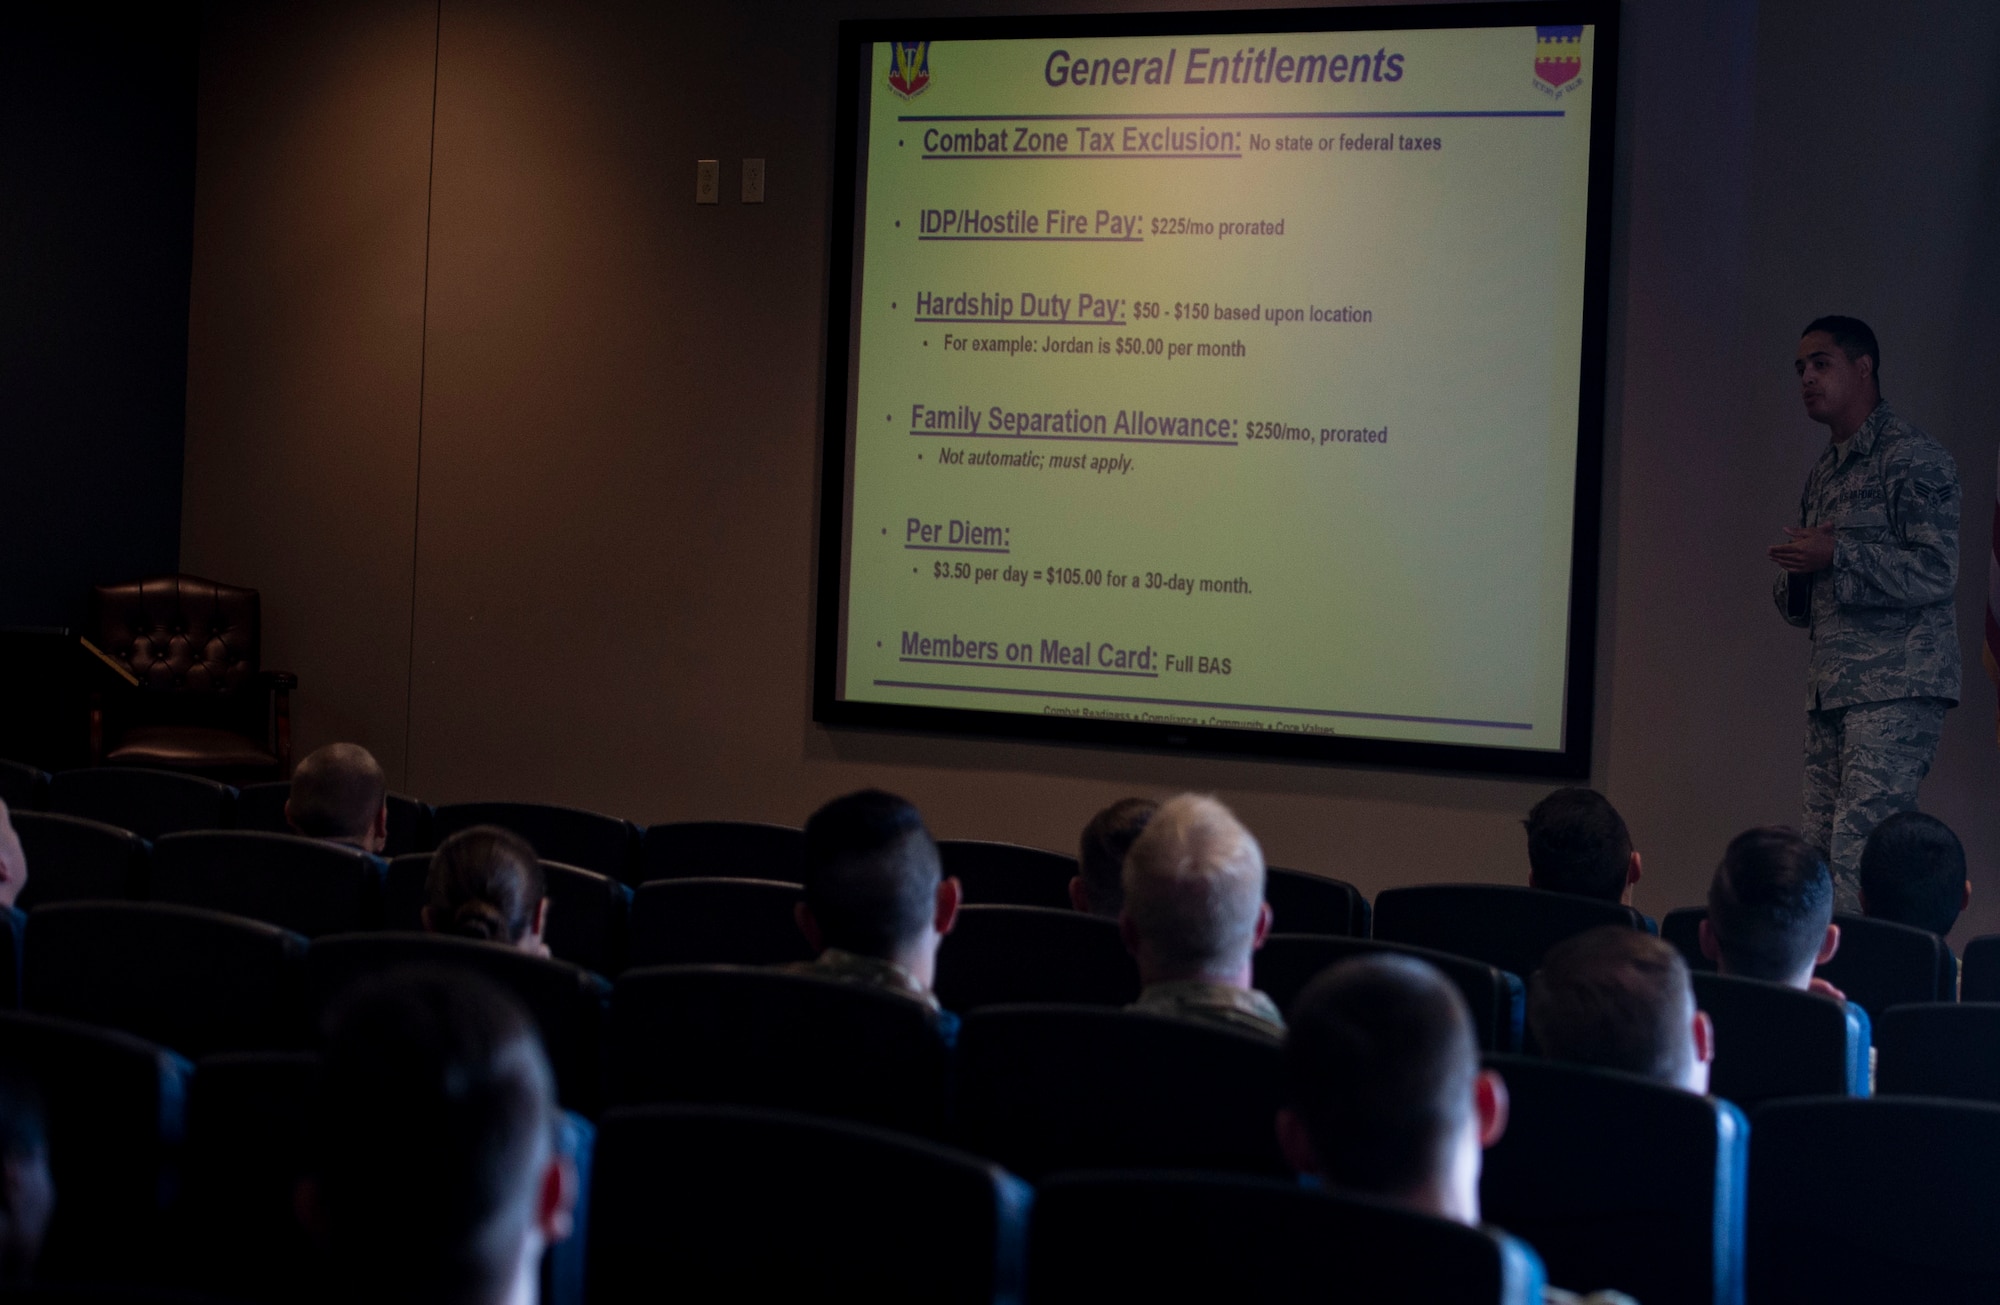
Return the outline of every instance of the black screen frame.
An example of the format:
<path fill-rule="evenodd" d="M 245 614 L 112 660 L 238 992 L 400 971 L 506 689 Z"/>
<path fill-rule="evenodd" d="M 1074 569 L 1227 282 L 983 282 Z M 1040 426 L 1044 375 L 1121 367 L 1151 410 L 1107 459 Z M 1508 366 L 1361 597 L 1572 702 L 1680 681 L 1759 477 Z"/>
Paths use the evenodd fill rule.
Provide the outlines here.
<path fill-rule="evenodd" d="M 844 21 L 840 25 L 823 374 L 825 383 L 812 719 L 830 727 L 1017 739 L 1140 750 L 1235 755 L 1489 775 L 1588 778 L 1594 731 L 1607 380 L 1612 189 L 1620 17 L 1617 0 L 1514 0 L 1494 3 L 979 18 L 926 18 Z M 1057 39 L 1130 35 L 1215 35 L 1535 26 L 1585 22 L 1596 27 L 1592 76 L 1576 461 L 1562 747 L 1530 749 L 1099 720 L 843 699 L 840 690 L 848 517 L 848 422 L 857 265 L 855 216 L 860 206 L 862 49 L 891 40 Z"/>

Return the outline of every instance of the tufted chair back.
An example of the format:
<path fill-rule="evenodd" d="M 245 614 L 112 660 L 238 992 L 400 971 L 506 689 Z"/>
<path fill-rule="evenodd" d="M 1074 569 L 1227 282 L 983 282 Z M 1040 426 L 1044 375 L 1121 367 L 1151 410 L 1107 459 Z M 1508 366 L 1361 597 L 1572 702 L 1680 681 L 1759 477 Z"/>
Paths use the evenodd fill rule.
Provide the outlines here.
<path fill-rule="evenodd" d="M 236 691 L 249 688 L 259 669 L 260 600 L 258 592 L 187 575 L 175 575 L 122 584 L 94 586 L 91 597 L 91 628 L 102 650 L 127 665 L 146 689 L 200 693 Z"/>

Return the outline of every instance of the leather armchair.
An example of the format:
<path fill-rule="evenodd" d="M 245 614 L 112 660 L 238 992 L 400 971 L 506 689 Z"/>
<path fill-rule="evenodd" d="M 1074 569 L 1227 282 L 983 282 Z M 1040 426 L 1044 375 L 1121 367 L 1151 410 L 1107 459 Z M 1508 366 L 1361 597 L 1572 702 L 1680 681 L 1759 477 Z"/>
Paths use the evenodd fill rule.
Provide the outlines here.
<path fill-rule="evenodd" d="M 258 592 L 185 574 L 92 588 L 89 639 L 109 669 L 91 695 L 90 742 L 92 762 L 188 771 L 235 783 L 288 777 L 291 766 L 289 691 L 297 685 L 293 674 L 260 670 L 260 597 Z"/>

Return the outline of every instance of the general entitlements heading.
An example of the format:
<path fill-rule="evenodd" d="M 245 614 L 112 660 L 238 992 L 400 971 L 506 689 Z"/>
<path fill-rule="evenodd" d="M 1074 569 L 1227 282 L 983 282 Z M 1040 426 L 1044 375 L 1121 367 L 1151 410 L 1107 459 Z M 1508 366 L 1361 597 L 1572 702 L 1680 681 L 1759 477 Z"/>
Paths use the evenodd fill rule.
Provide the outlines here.
<path fill-rule="evenodd" d="M 1405 54 L 1386 51 L 1297 55 L 1273 46 L 1219 54 L 1209 47 L 1190 47 L 1186 61 L 1180 61 L 1177 47 L 1162 58 L 1156 55 L 1133 57 L 1080 57 L 1062 49 L 1053 50 L 1045 63 L 1044 78 L 1050 87 L 1174 85 L 1177 62 L 1183 85 L 1358 83 L 1362 82 L 1398 82 L 1403 78 Z"/>

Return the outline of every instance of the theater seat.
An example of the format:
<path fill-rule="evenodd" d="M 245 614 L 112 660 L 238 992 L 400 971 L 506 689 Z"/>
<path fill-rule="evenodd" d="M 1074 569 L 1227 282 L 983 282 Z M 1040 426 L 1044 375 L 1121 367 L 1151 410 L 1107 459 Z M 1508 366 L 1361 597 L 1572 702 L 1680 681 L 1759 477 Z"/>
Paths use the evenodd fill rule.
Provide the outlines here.
<path fill-rule="evenodd" d="M 1412 956 L 1435 967 L 1457 986 L 1471 1008 L 1480 1044 L 1483 1050 L 1503 1052 L 1520 1049 L 1525 991 L 1519 977 L 1466 957 L 1371 939 L 1273 933 L 1253 956 L 1255 985 L 1286 1012 L 1311 980 L 1328 967 L 1352 957 L 1387 954 Z"/>
<path fill-rule="evenodd" d="M 959 1142 L 1031 1180 L 1055 1170 L 1093 1168 L 1198 1168 L 1274 1174 L 1287 1172 L 1275 1139 L 1274 1118 L 1281 1101 L 1281 1054 L 1278 1045 L 1256 1036 L 1165 1017 L 1076 1006 L 994 1006 L 966 1014 L 959 1041 Z"/>
<path fill-rule="evenodd" d="M 1074 856 L 1002 842 L 946 839 L 938 842 L 944 875 L 956 877 L 962 882 L 966 904 L 1036 906 L 1054 909 L 1070 909 L 1069 884 L 1079 870 Z"/>
<path fill-rule="evenodd" d="M 534 1017 L 553 1068 L 564 1107 L 593 1117 L 601 1101 L 605 1016 L 611 986 L 604 978 L 565 962 L 533 956 L 503 945 L 429 934 L 378 932 L 342 935 L 315 940 L 308 948 L 306 964 L 306 1005 L 317 1029 L 334 1000 L 360 980 L 405 967 L 461 967 L 479 973 L 512 993 Z"/>
<path fill-rule="evenodd" d="M 1991 934 L 1973 938 L 1964 947 L 1960 999 L 1966 1002 L 2000 1002 L 2000 934 Z"/>
<path fill-rule="evenodd" d="M 160 1233 L 171 1190 L 172 1160 L 183 1138 L 190 1064 L 170 1051 L 128 1035 L 40 1015 L 0 1012 L 0 1065 L 28 1077 L 42 1095 L 48 1119 L 52 1178 L 58 1197 L 38 1273 L 43 1283 L 153 1282 L 163 1252 Z"/>
<path fill-rule="evenodd" d="M 275 781 L 244 786 L 239 792 L 235 827 L 264 832 L 289 834 L 297 832 L 285 817 L 284 808 L 290 797 L 290 781 Z M 432 845 L 430 838 L 431 807 L 419 800 L 392 793 L 384 798 L 389 812 L 387 839 L 382 855 L 390 858 L 411 853 L 426 852 Z"/>
<path fill-rule="evenodd" d="M 1750 1173 L 1748 1259 L 1750 1299 L 1760 1305 L 1828 1305 L 1835 1302 L 1922 1302 L 1926 1305 L 1955 1305 L 2000 1300 L 2000 1243 L 1991 1234 L 2000 1223 L 2000 1105 L 1886 1098 L 1878 1100 L 1822 1099 L 1775 1102 L 1759 1108 L 1751 1118 L 1756 1147 Z"/>
<path fill-rule="evenodd" d="M 1697 973 L 1692 978 L 1697 1005 L 1711 1017 L 1715 1028 L 1715 1057 L 1711 1074 L 1711 1092 L 1746 1109 L 1779 1098 L 1833 1094 L 1868 1094 L 1869 1018 L 1859 1006 L 1760 980 Z"/>
<path fill-rule="evenodd" d="M 1373 936 L 1381 940 L 1419 946 L 1475 959 L 1527 979 L 1539 966 L 1543 957 L 1552 946 L 1591 928 L 1609 925 L 1651 930 L 1646 918 L 1633 908 L 1616 903 L 1518 886 L 1483 884 L 1450 884 L 1388 889 L 1378 894 L 1374 906 Z"/>
<path fill-rule="evenodd" d="M 527 841 L 543 859 L 576 866 L 625 882 L 632 881 L 640 832 L 631 822 L 590 811 L 548 804 L 521 802 L 476 802 L 435 806 L 431 820 L 434 839 L 439 843 L 458 831 L 477 825 L 494 825 L 511 830 Z"/>
<path fill-rule="evenodd" d="M 1956 962 L 1942 938 L 1924 929 L 1855 915 L 1837 914 L 1833 920 L 1842 932 L 1835 956 L 1815 972 L 1873 1015 L 1879 1015 L 1896 1005 L 1957 1000 Z"/>
<path fill-rule="evenodd" d="M 593 1202 L 590 1271 L 592 1305 L 684 1300 L 932 1302 L 965 1305 L 1017 1300 L 1030 1192 L 1018 1181 L 981 1159 L 887 1131 L 772 1111 L 718 1108 L 648 1107 L 609 1111 L 601 1124 Z"/>
<path fill-rule="evenodd" d="M 37 767 L 14 761 L 0 759 L 0 801 L 16 812 L 42 810 L 46 804 L 50 775 Z"/>
<path fill-rule="evenodd" d="M 48 808 L 55 813 L 85 818 L 131 831 L 150 840 L 175 831 L 224 829 L 232 826 L 237 789 L 196 775 L 126 766 L 105 766 L 63 771 L 51 777 Z"/>
<path fill-rule="evenodd" d="M 1660 921 L 1661 937 L 1675 947 L 1692 971 L 1714 973 L 1716 965 L 1701 952 L 1698 929 L 1708 913 L 1705 906 L 1672 909 Z"/>
<path fill-rule="evenodd" d="M 1372 909 L 1367 899 L 1351 882 L 1277 867 L 1267 867 L 1265 897 L 1273 912 L 1273 930 L 1286 933 L 1365 938 L 1371 933 Z"/>
<path fill-rule="evenodd" d="M 1139 991 L 1138 971 L 1115 922 L 1069 910 L 1015 906 L 966 906 L 960 911 L 955 928 L 940 944 L 934 989 L 945 1007 L 956 1012 L 1002 1003 L 1057 1002 L 1120 1007 L 1135 1001 Z"/>
<path fill-rule="evenodd" d="M 1421 1302 L 1425 1305 L 1542 1305 L 1543 1271 L 1533 1249 L 1505 1234 L 1304 1188 L 1294 1181 L 1193 1173 L 1059 1175 L 1038 1187 L 1031 1228 L 1027 1298 L 1036 1305 L 1097 1305 L 1101 1302 L 1225 1301 L 1245 1305 L 1300 1305 L 1316 1301 Z"/>
<path fill-rule="evenodd" d="M 326 1269 L 296 1213 L 295 1190 L 309 1168 L 309 1113 L 319 1074 L 319 1058 L 314 1053 L 252 1053 L 207 1056 L 199 1062 L 190 1093 L 183 1195 L 175 1214 L 176 1281 L 228 1299 L 283 1305 L 296 1297 L 299 1283 L 323 1280 Z"/>
<path fill-rule="evenodd" d="M 711 877 L 749 878 L 799 884 L 803 882 L 804 834 L 799 828 L 767 823 L 732 821 L 693 821 L 657 824 L 647 828 L 642 835 L 634 885 L 662 878 Z"/>
<path fill-rule="evenodd" d="M 1482 1217 L 1533 1244 L 1555 1282 L 1578 1287 L 1616 1289 L 1640 1300 L 1742 1305 L 1744 1283 L 1743 1210 L 1750 1132 L 1742 1113 L 1730 1103 L 1621 1073 L 1518 1057 L 1488 1058 L 1506 1082 L 1510 1106 L 1506 1133 L 1485 1155 L 1480 1190 Z"/>
<path fill-rule="evenodd" d="M 1875 1043 L 1879 1053 L 1876 1089 L 1880 1095 L 1908 1095 L 2000 1103 L 2000 1002 L 1905 1004 L 1884 1012 L 1874 1020 Z"/>
<path fill-rule="evenodd" d="M 139 899 L 148 895 L 150 843 L 131 831 L 83 818 L 46 813 L 16 813 L 14 820 L 31 873 L 17 903 L 23 910 L 63 901 Z"/>
<path fill-rule="evenodd" d="M 29 917 L 23 991 L 26 1009 L 131 1033 L 195 1059 L 216 1052 L 265 1050 L 298 1046 L 305 938 L 274 926 L 218 912 L 159 903 L 79 902 L 41 907 Z"/>
<path fill-rule="evenodd" d="M 609 977 L 624 969 L 632 890 L 621 882 L 580 868 L 541 860 L 549 906 L 545 941 L 556 958 Z M 389 862 L 384 885 L 384 925 L 397 931 L 419 931 L 423 928 L 421 912 L 428 900 L 429 853 L 400 856 Z"/>
<path fill-rule="evenodd" d="M 379 927 L 382 921 L 382 884 L 385 862 L 352 846 L 294 836 L 246 831 L 172 833 L 156 841 L 151 864 L 152 897 L 156 900 L 210 909 L 260 920 L 312 937 Z"/>
<path fill-rule="evenodd" d="M 796 922 L 795 909 L 802 896 L 799 885 L 779 882 L 714 878 L 657 880 L 641 885 L 635 893 L 631 910 L 629 963 L 632 967 L 693 964 L 768 965 L 810 960 L 814 954 Z"/>
<path fill-rule="evenodd" d="M 907 997 L 865 986 L 768 969 L 730 966 L 678 966 L 630 970 L 616 984 L 611 1003 L 611 1054 L 614 1100 L 620 1104 L 690 1102 L 786 1108 L 935 1136 L 942 1132 L 947 1114 L 947 1049 L 936 1020 L 923 1005 Z"/>

